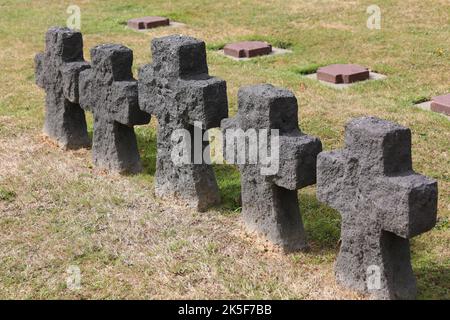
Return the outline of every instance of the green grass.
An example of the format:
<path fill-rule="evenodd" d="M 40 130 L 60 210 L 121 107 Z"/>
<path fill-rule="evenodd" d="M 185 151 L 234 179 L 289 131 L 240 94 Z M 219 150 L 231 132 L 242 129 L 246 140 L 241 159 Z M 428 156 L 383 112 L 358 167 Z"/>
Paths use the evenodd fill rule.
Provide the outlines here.
<path fill-rule="evenodd" d="M 0 187 L 0 201 L 12 202 L 15 198 L 16 197 L 16 193 L 13 191 L 4 189 L 3 187 Z"/>
<path fill-rule="evenodd" d="M 231 213 L 233 214 L 239 212 L 241 208 L 240 189 L 240 175 L 238 170 L 234 166 L 230 165 L 216 165 L 214 168 L 220 191 L 221 198 L 222 202 L 221 207 L 224 211 L 225 214 Z"/>
<path fill-rule="evenodd" d="M 312 64 L 310 64 L 298 67 L 294 67 L 293 70 L 295 72 L 301 75 L 305 75 L 312 74 L 316 72 L 319 67 L 323 66 L 315 63 Z"/>
<path fill-rule="evenodd" d="M 44 34 L 49 26 L 66 24 L 68 1 L 0 0 L 2 16 L 0 20 L 0 210 L 0 298 L 352 298 L 359 297 L 336 286 L 333 275 L 333 265 L 338 250 L 340 219 L 339 213 L 316 201 L 314 186 L 300 190 L 300 208 L 311 248 L 310 252 L 285 255 L 243 230 L 240 221 L 240 175 L 234 166 L 214 165 L 223 203 L 213 210 L 200 214 L 162 202 L 152 195 L 156 158 L 156 122 L 135 128 L 144 169 L 141 175 L 120 177 L 111 176 L 93 169 L 89 151 L 63 152 L 40 136 L 44 115 L 44 92 L 34 84 L 33 56 L 44 48 Z M 402 2 L 383 0 L 376 2 L 382 9 L 382 30 L 366 29 L 366 9 L 372 1 L 260 1 L 152 0 L 112 1 L 80 1 L 86 57 L 89 61 L 89 48 L 100 43 L 111 42 L 124 44 L 134 50 L 134 75 L 140 66 L 151 61 L 149 43 L 152 38 L 173 33 L 189 34 L 206 41 L 210 73 L 227 81 L 230 115 L 236 114 L 238 87 L 265 82 L 291 89 L 298 97 L 300 126 L 304 132 L 320 137 L 326 150 L 343 147 L 344 124 L 352 118 L 363 115 L 373 115 L 400 123 L 412 129 L 414 170 L 439 180 L 439 221 L 433 230 L 411 240 L 413 267 L 418 279 L 419 299 L 450 299 L 450 229 L 450 122 L 444 117 L 412 107 L 434 96 L 450 92 L 448 35 L 450 31 L 450 3 L 433 0 Z M 361 83 L 346 90 L 335 90 L 305 77 L 323 65 L 343 62 L 358 63 L 388 76 L 387 80 Z M 217 53 L 226 43 L 241 40 L 261 40 L 292 51 L 288 54 L 236 62 Z M 125 28 L 125 22 L 130 18 L 143 15 L 162 15 L 187 25 L 182 28 L 159 28 L 146 33 L 138 33 Z M 82 291 L 69 291 L 65 285 L 66 269 L 74 263 L 82 270 Z M 88 116 L 89 131 L 92 137 L 92 118 Z"/>

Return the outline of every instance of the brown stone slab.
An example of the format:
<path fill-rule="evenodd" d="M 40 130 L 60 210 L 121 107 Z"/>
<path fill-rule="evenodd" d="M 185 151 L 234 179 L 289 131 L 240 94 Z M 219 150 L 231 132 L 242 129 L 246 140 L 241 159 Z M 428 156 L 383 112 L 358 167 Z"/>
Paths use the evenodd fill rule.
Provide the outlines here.
<path fill-rule="evenodd" d="M 442 113 L 447 115 L 450 116 L 450 94 L 446 94 L 446 95 L 439 96 L 432 98 L 431 105 L 431 109 L 432 111 Z"/>
<path fill-rule="evenodd" d="M 355 82 L 360 81 L 369 80 L 370 74 L 368 68 L 353 64 L 335 64 L 323 67 L 322 67 L 317 70 L 317 79 L 319 80 L 337 84 L 342 83 L 346 84 Z"/>
<path fill-rule="evenodd" d="M 243 41 L 241 42 L 233 43 L 229 44 L 224 47 L 224 54 L 237 58 L 249 58 L 262 55 L 269 55 L 272 51 L 272 46 L 266 42 L 258 41 Z"/>
<path fill-rule="evenodd" d="M 162 26 L 168 26 L 170 25 L 170 21 L 168 18 L 156 16 L 147 16 L 149 17 L 145 17 L 130 19 L 127 24 L 129 28 L 135 29 L 138 30 L 142 30 L 154 28 Z"/>

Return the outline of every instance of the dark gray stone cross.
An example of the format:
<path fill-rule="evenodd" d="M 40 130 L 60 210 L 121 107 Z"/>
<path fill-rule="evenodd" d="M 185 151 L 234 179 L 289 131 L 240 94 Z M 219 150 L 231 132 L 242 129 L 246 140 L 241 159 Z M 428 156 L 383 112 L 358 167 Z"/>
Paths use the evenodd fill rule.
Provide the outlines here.
<path fill-rule="evenodd" d="M 137 82 L 133 77 L 131 69 L 133 60 L 133 51 L 121 45 L 112 44 L 98 45 L 91 49 L 91 58 L 92 68 L 82 72 L 80 76 L 80 105 L 86 110 L 93 111 L 94 121 L 93 146 L 93 160 L 95 165 L 108 170 L 123 173 L 135 173 L 141 171 L 141 166 L 135 133 L 133 125 L 146 124 L 150 121 L 150 116 L 139 109 Z"/>
<path fill-rule="evenodd" d="M 298 126 L 298 107 L 296 97 L 290 91 L 266 84 L 240 88 L 238 95 L 238 112 L 236 117 L 223 120 L 221 125 L 225 139 L 224 151 L 226 159 L 230 160 L 230 154 L 236 154 L 235 160 L 240 162 L 239 167 L 241 174 L 242 213 L 245 224 L 252 230 L 261 233 L 272 242 L 280 246 L 286 251 L 304 250 L 307 246 L 301 215 L 299 210 L 297 190 L 304 187 L 316 183 L 316 157 L 322 149 L 321 141 L 317 138 L 302 133 Z M 238 136 L 234 134 L 242 130 L 249 138 L 252 130 L 263 132 L 259 129 L 277 129 L 279 138 L 278 171 L 262 173 L 261 168 L 266 166 L 262 158 L 252 162 L 248 151 L 244 161 L 238 159 L 238 151 L 242 152 L 243 147 L 238 147 Z M 245 149 L 250 150 L 250 145 L 258 144 L 258 150 L 265 145 L 261 138 L 257 143 L 247 140 Z M 267 131 L 270 152 L 276 152 L 271 144 L 272 132 Z"/>
<path fill-rule="evenodd" d="M 416 296 L 416 283 L 410 261 L 409 238 L 430 230 L 435 225 L 437 209 L 437 185 L 436 181 L 415 173 L 412 169 L 411 148 L 411 133 L 409 129 L 393 123 L 372 117 L 363 117 L 349 122 L 346 127 L 345 148 L 339 151 L 323 152 L 318 156 L 317 171 L 317 194 L 319 200 L 328 204 L 340 212 L 342 216 L 341 238 L 342 242 L 336 265 L 336 276 L 339 283 L 363 293 L 369 293 L 377 298 L 386 299 L 410 299 Z"/>
<path fill-rule="evenodd" d="M 56 141 L 60 146 L 66 149 L 75 149 L 90 146 L 90 140 L 88 136 L 84 111 L 79 107 L 78 84 L 79 73 L 83 70 L 89 68 L 89 64 L 83 60 L 83 41 L 81 33 L 67 28 L 51 27 L 46 34 L 46 47 L 44 53 L 38 53 L 35 58 L 35 69 L 36 83 L 46 91 L 46 111 L 44 129 L 45 134 Z"/>
<path fill-rule="evenodd" d="M 208 129 L 220 126 L 220 121 L 228 115 L 226 88 L 225 81 L 209 76 L 206 55 L 205 43 L 192 37 L 175 35 L 154 39 L 151 45 L 153 63 L 141 68 L 139 74 L 139 103 L 142 110 L 155 115 L 158 120 L 157 156 L 155 193 L 160 197 L 176 199 L 187 205 L 203 211 L 220 201 L 219 191 L 212 167 L 203 161 L 195 162 L 194 159 L 202 159 L 203 148 L 207 146 L 209 142 L 204 142 L 202 147 L 194 149 L 194 131 L 199 130 L 201 134 Z M 172 135 L 178 128 L 190 133 L 190 143 L 192 147 L 191 162 L 187 163 L 175 163 L 171 156 L 175 146 Z M 201 128 L 195 129 L 195 122 L 201 123 Z"/>

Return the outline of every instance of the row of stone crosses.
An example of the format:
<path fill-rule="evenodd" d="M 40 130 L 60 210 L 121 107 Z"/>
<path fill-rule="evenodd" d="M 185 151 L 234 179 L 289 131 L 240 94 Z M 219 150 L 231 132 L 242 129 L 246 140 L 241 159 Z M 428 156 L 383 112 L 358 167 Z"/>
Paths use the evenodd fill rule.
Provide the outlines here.
<path fill-rule="evenodd" d="M 139 80 L 135 80 L 132 73 L 133 53 L 128 47 L 115 44 L 98 45 L 90 50 L 91 62 L 86 62 L 83 57 L 82 33 L 66 28 L 52 27 L 46 32 L 46 51 L 35 56 L 37 84 L 46 90 L 46 112 L 44 132 L 62 146 L 69 149 L 89 147 L 91 143 L 88 136 L 84 110 L 93 112 L 94 121 L 92 149 L 94 165 L 114 171 L 135 173 L 142 169 L 133 126 L 149 123 L 152 114 L 158 119 L 157 160 L 155 191 L 157 196 L 177 199 L 202 211 L 220 202 L 219 191 L 212 167 L 208 164 L 191 164 L 175 165 L 171 159 L 172 144 L 171 133 L 176 129 L 193 130 L 194 121 L 202 122 L 203 130 L 216 127 L 250 129 L 278 129 L 280 142 L 280 169 L 277 174 L 266 176 L 260 174 L 258 164 L 239 164 L 242 187 L 242 215 L 246 225 L 286 251 L 302 250 L 307 247 L 304 228 L 299 210 L 297 190 L 317 182 L 317 198 L 342 214 L 341 246 L 334 271 L 338 282 L 349 288 L 383 299 L 407 299 L 416 297 L 416 282 L 410 260 L 409 238 L 434 228 L 437 211 L 437 182 L 413 171 L 411 156 L 411 133 L 408 128 L 373 117 L 364 117 L 352 120 L 346 125 L 344 150 L 323 152 L 320 139 L 302 133 L 298 126 L 298 109 L 296 97 L 290 91 L 267 84 L 243 87 L 238 92 L 238 114 L 233 118 L 228 118 L 228 107 L 225 81 L 209 75 L 204 42 L 191 37 L 175 35 L 155 39 L 151 42 L 152 62 L 139 69 Z"/>

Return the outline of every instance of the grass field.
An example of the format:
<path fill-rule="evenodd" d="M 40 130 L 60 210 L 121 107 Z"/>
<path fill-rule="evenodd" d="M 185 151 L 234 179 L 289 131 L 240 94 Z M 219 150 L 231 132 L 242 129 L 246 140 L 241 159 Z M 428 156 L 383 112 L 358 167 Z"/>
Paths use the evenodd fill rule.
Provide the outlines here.
<path fill-rule="evenodd" d="M 206 40 L 210 73 L 227 80 L 230 114 L 235 115 L 237 91 L 240 86 L 264 82 L 289 88 L 298 97 L 300 125 L 304 132 L 321 137 L 325 150 L 342 147 L 344 125 L 351 118 L 363 115 L 373 115 L 400 123 L 412 129 L 414 167 L 416 171 L 439 180 L 439 209 L 437 226 L 430 232 L 412 239 L 413 267 L 418 279 L 419 299 L 450 299 L 450 123 L 445 117 L 411 107 L 414 103 L 450 91 L 450 1 L 443 0 L 376 1 L 382 12 L 382 30 L 368 30 L 366 8 L 375 1 L 318 0 L 312 1 L 258 0 L 239 1 L 173 0 L 46 1 L 0 0 L 0 225 L 0 298 L 230 298 L 321 299 L 365 298 L 339 287 L 334 281 L 333 266 L 338 250 L 340 214 L 316 201 L 314 186 L 300 190 L 300 205 L 311 247 L 310 252 L 285 255 L 254 235 L 247 233 L 240 222 L 239 193 L 239 174 L 235 168 L 226 166 L 215 167 L 224 202 L 222 206 L 202 214 L 159 201 L 153 194 L 153 178 L 155 170 L 155 119 L 150 125 L 136 128 L 145 172 L 135 176 L 108 175 L 92 167 L 89 149 L 65 153 L 43 137 L 44 92 L 34 84 L 33 56 L 44 49 L 44 34 L 49 26 L 66 24 L 68 5 L 75 4 L 81 8 L 82 30 L 85 42 L 85 58 L 89 59 L 88 48 L 100 43 L 121 43 L 133 49 L 135 76 L 138 67 L 151 61 L 149 42 L 154 37 L 176 33 L 188 34 Z M 346 90 L 335 90 L 301 76 L 321 65 L 336 62 L 358 63 L 388 76 L 386 80 L 360 83 Z M 290 54 L 238 62 L 219 55 L 217 51 L 227 42 L 242 39 L 261 39 L 291 50 Z M 158 28 L 146 34 L 125 29 L 127 19 L 145 15 L 164 15 L 187 25 L 181 28 Z M 67 269 L 73 265 L 81 269 L 81 290 L 69 290 L 66 285 Z"/>

